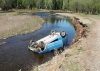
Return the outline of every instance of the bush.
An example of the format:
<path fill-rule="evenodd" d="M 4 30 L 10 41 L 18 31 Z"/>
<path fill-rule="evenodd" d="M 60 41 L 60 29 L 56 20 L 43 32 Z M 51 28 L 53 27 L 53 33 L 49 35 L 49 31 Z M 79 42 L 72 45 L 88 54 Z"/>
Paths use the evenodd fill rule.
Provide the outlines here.
<path fill-rule="evenodd" d="M 0 8 L 4 11 L 8 11 L 8 10 L 12 9 L 12 7 L 7 5 L 5 5 Z"/>

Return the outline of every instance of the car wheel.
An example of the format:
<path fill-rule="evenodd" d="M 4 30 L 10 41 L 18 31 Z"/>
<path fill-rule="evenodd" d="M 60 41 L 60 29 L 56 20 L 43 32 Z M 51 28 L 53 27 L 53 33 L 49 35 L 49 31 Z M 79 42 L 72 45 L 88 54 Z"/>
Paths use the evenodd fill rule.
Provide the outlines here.
<path fill-rule="evenodd" d="M 43 51 L 45 47 L 45 45 L 43 41 L 42 41 L 40 42 L 39 43 L 39 48 L 40 46 Z"/>
<path fill-rule="evenodd" d="M 51 35 L 54 35 L 55 33 L 55 31 L 53 30 L 51 30 Z"/>
<path fill-rule="evenodd" d="M 60 34 L 62 37 L 66 37 L 66 32 L 62 31 L 61 30 Z"/>
<path fill-rule="evenodd" d="M 31 43 L 35 41 L 31 40 L 30 40 L 29 44 L 33 44 Z"/>
<path fill-rule="evenodd" d="M 34 45 L 36 43 L 32 40 L 30 40 L 29 45 L 30 46 Z"/>

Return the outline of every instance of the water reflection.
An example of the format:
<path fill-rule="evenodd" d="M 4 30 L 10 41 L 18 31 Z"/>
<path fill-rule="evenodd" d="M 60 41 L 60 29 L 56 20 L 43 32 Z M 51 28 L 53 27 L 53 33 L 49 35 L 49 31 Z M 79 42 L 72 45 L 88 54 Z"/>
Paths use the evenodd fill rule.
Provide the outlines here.
<path fill-rule="evenodd" d="M 57 23 L 62 20 L 58 18 L 59 19 L 51 18 L 44 18 L 46 22 L 51 22 L 49 23 L 53 24 Z"/>

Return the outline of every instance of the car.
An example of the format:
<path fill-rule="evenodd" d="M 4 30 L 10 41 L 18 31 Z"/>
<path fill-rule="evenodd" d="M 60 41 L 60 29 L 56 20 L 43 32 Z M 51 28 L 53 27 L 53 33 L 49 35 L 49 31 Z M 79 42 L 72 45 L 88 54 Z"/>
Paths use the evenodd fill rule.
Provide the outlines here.
<path fill-rule="evenodd" d="M 60 32 L 56 32 L 53 30 L 52 30 L 50 35 L 47 36 L 35 42 L 36 41 L 30 40 L 29 44 L 28 49 L 32 51 L 40 54 L 52 51 L 54 51 L 55 54 L 57 54 L 59 49 L 59 52 L 61 52 L 65 49 L 64 48 L 67 44 L 68 38 L 66 32 L 62 31 Z"/>

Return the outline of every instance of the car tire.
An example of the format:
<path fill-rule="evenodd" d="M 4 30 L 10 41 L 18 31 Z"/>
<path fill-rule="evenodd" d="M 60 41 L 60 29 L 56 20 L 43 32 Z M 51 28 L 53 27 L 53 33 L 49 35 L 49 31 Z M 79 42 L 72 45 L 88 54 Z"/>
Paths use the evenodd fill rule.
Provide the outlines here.
<path fill-rule="evenodd" d="M 66 37 L 66 32 L 62 31 L 61 30 L 60 34 L 62 37 Z"/>
<path fill-rule="evenodd" d="M 51 35 L 54 35 L 55 33 L 55 31 L 53 30 L 51 30 Z"/>
<path fill-rule="evenodd" d="M 30 40 L 29 44 L 32 44 L 33 40 Z"/>
<path fill-rule="evenodd" d="M 45 47 L 45 45 L 43 41 L 42 41 L 39 42 L 39 48 L 40 46 L 43 51 Z"/>
<path fill-rule="evenodd" d="M 32 40 L 30 40 L 29 45 L 30 46 L 34 45 L 36 43 Z"/>

